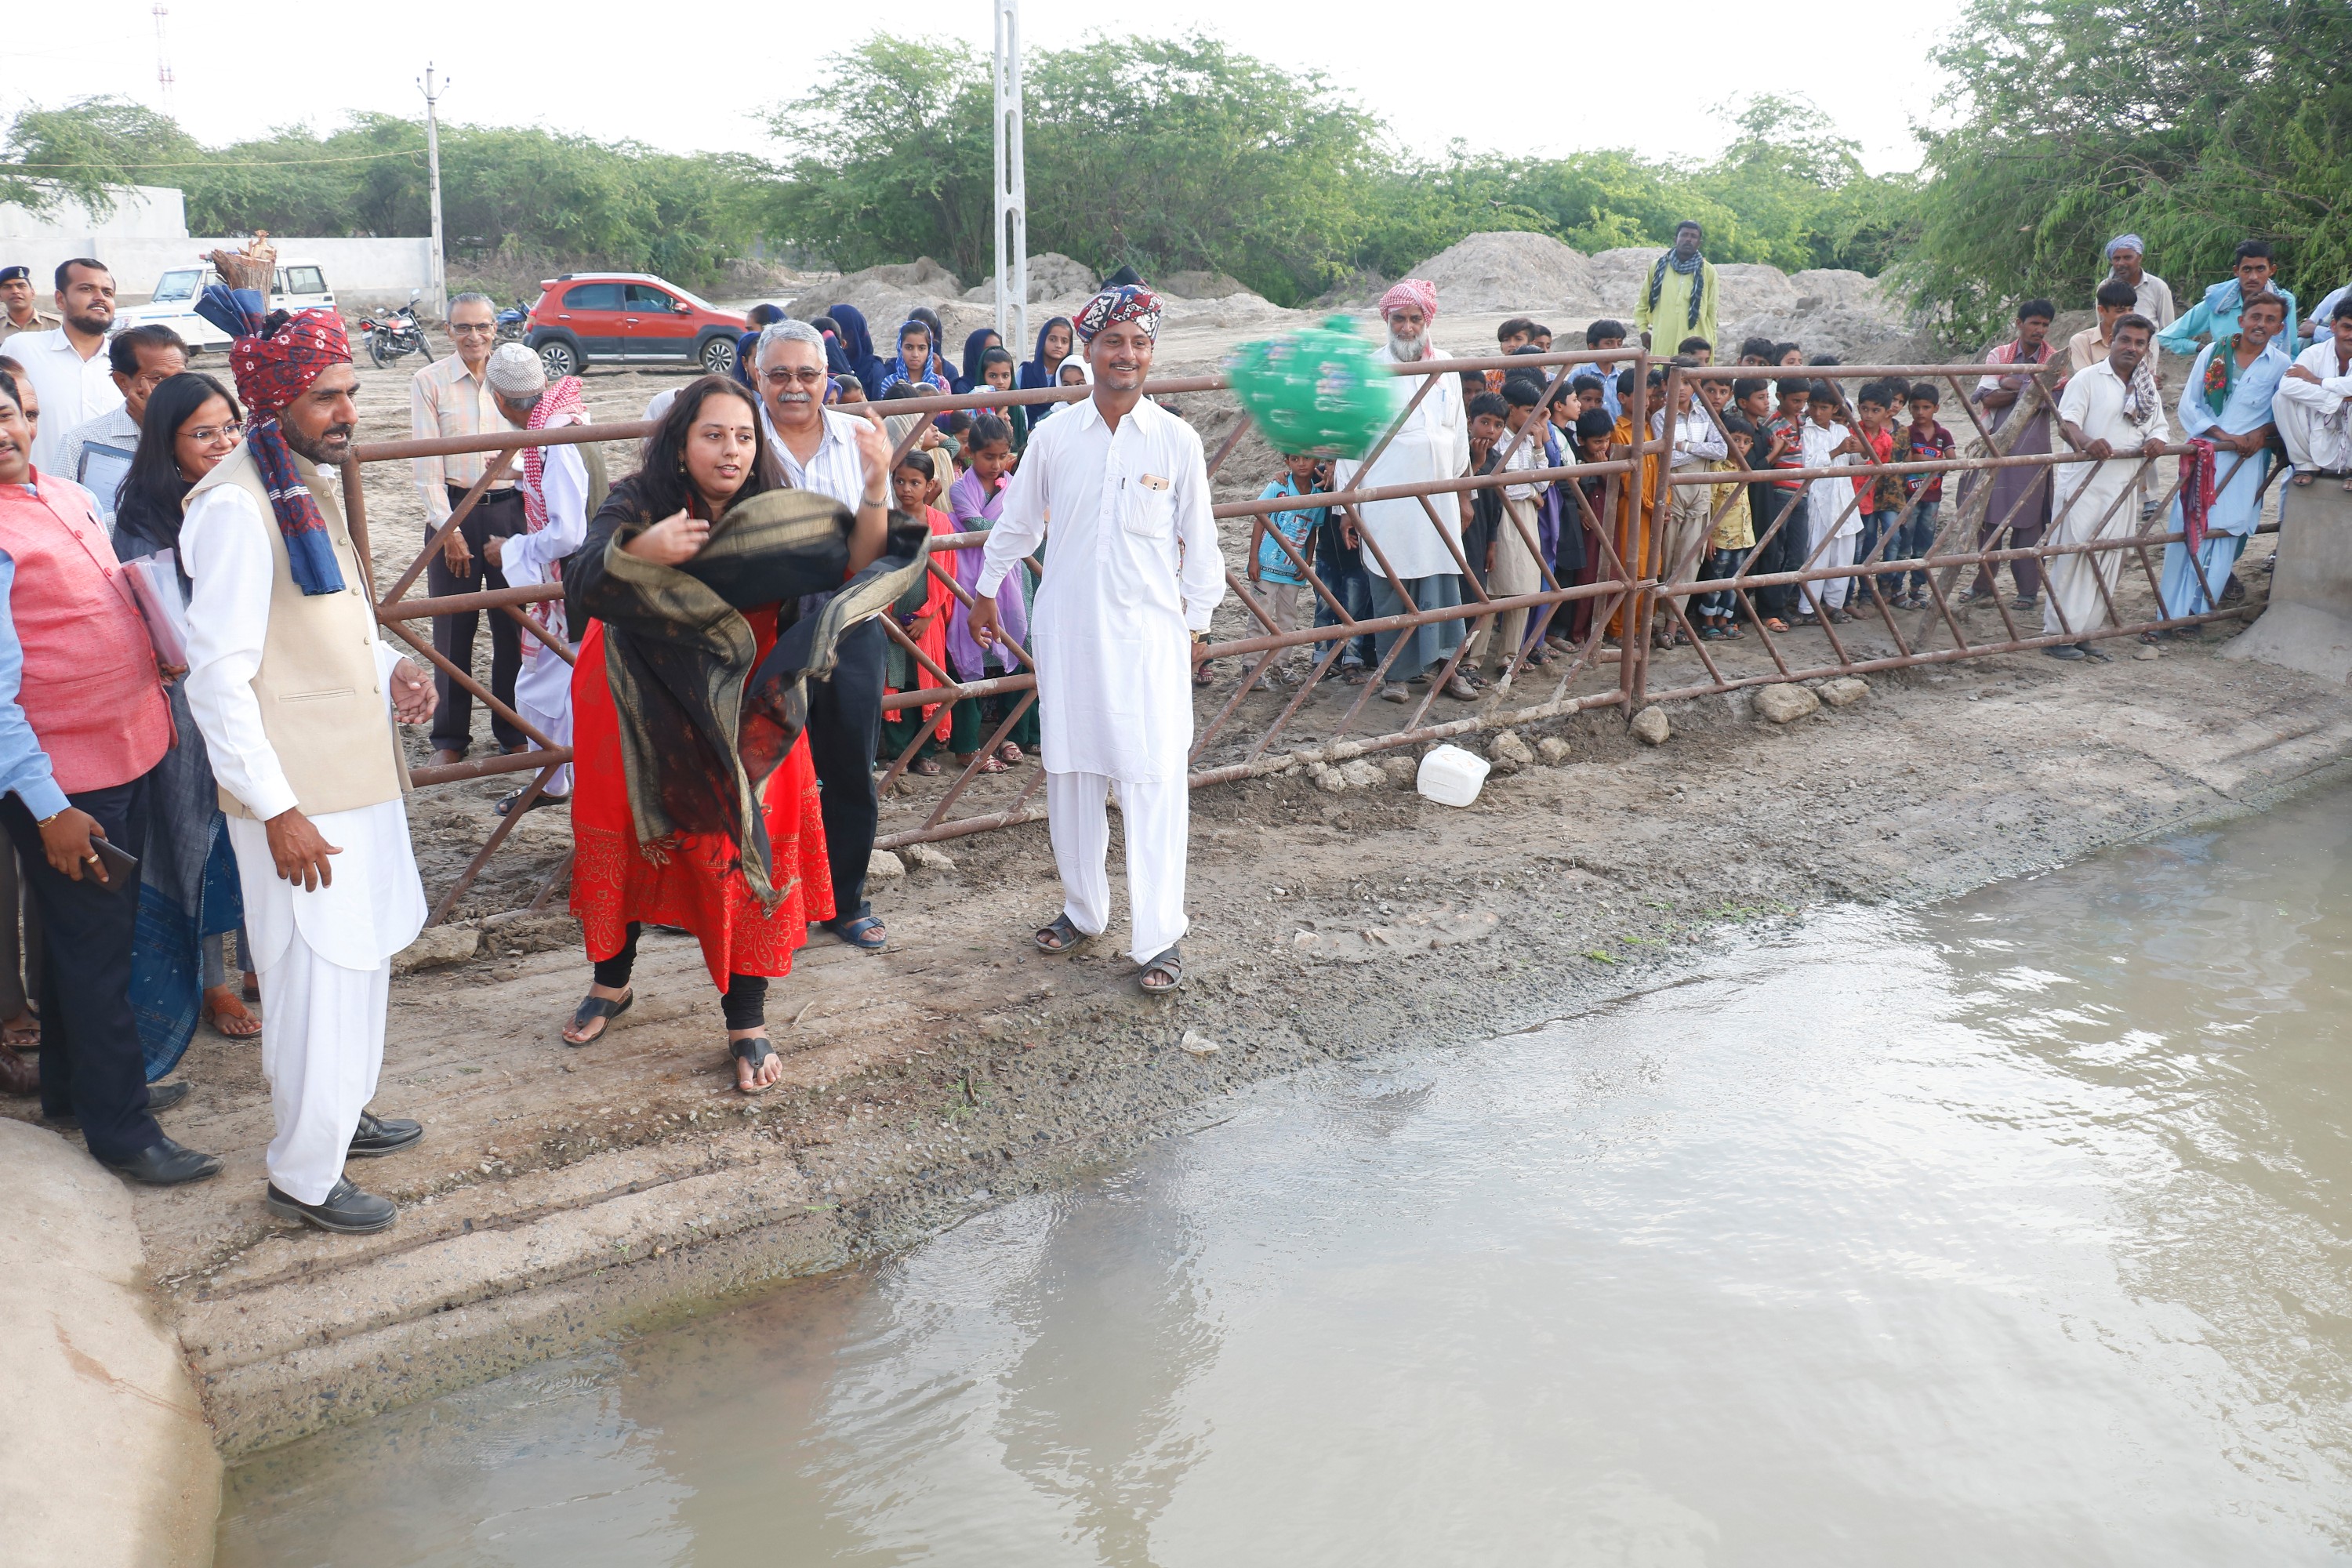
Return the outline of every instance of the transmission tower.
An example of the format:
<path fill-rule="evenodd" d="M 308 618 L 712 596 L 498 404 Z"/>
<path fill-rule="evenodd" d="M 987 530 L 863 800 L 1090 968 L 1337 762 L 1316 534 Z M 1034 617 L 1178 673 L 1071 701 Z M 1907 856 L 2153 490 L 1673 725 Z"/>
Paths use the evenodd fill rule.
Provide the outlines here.
<path fill-rule="evenodd" d="M 157 3 L 152 7 L 156 37 L 157 76 L 163 110 L 167 116 L 173 112 L 173 76 L 169 58 L 167 35 L 168 6 Z"/>

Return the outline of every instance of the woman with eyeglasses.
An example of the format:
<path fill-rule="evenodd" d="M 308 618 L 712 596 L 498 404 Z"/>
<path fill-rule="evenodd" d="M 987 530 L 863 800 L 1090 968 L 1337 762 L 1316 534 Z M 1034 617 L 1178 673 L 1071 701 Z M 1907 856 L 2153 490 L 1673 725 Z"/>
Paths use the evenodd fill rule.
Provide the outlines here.
<path fill-rule="evenodd" d="M 241 896 L 205 743 L 188 708 L 184 681 L 168 688 L 177 740 L 156 773 L 148 843 L 142 847 L 142 898 L 157 919 L 142 921 L 142 942 L 133 953 L 132 1002 L 140 1021 L 151 1081 L 179 1060 L 200 1016 L 226 1038 L 248 1040 L 261 1034 L 261 1023 L 244 1003 L 258 995 L 257 975 L 244 972 L 242 992 L 227 981 L 225 934 L 236 931 L 240 958 L 247 953 Z M 194 485 L 230 455 L 242 438 L 242 414 L 232 394 L 209 374 L 184 373 L 163 381 L 149 397 L 135 452 L 120 495 L 112 541 L 123 562 L 173 551 L 184 601 L 193 587 L 178 554 L 183 502 Z M 150 931 L 166 933 L 158 943 L 143 940 Z"/>

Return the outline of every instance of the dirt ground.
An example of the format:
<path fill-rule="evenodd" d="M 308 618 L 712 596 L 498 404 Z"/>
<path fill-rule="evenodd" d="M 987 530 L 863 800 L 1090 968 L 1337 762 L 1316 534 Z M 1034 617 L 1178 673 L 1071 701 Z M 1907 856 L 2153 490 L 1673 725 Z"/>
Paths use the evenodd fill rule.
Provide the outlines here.
<path fill-rule="evenodd" d="M 488 933 L 476 961 L 396 978 L 379 1110 L 424 1120 L 425 1143 L 354 1173 L 404 1205 L 400 1225 L 378 1237 L 326 1237 L 274 1224 L 260 1205 L 270 1114 L 257 1049 L 202 1032 L 179 1074 L 196 1087 L 168 1130 L 230 1162 L 217 1182 L 134 1194 L 159 1310 L 176 1328 L 226 1452 L 239 1455 L 672 1316 L 761 1281 L 833 1268 L 930 1233 L 1000 1194 L 1057 1181 L 1153 1133 L 1209 1119 L 1232 1087 L 1317 1059 L 1492 1036 L 1654 983 L 1706 936 L 1793 918 L 1827 901 L 1927 900 L 2267 800 L 2352 752 L 2352 693 L 2284 671 L 2215 658 L 2226 627 L 2149 658 L 2064 665 L 2028 653 L 1874 678 L 1867 700 L 1775 727 L 1741 695 L 1674 705 L 1670 742 L 1645 748 L 1606 710 L 1523 730 L 1570 742 L 1566 762 L 1496 777 L 1471 809 L 1445 809 L 1396 786 L 1326 793 L 1300 773 L 1195 793 L 1187 987 L 1173 1001 L 1141 998 L 1113 940 L 1066 959 L 1034 953 L 1026 936 L 1058 903 L 1041 825 L 948 842 L 944 859 L 874 888 L 890 949 L 867 956 L 821 936 L 770 996 L 784 1080 L 754 1101 L 734 1093 L 713 989 L 689 939 L 647 937 L 633 1010 L 592 1048 L 566 1050 L 556 1032 L 587 981 L 575 925 L 561 912 L 519 917 L 569 845 L 562 811 L 535 812 L 456 914 Z M 438 895 L 488 828 L 499 780 L 424 791 L 410 805 L 428 895 Z M 380 581 L 413 552 L 421 510 L 413 486 L 370 476 Z M 595 374 L 587 391 L 599 415 L 633 415 L 664 377 Z M 404 374 L 364 374 L 366 433 L 403 425 Z M 885 834 L 919 821 L 941 780 L 886 801 Z M 1656 688 L 1696 678 L 1683 651 L 1658 658 Z M 2264 540 L 2240 570 L 2260 599 Z M 1272 698 L 1251 698 L 1243 717 L 1263 723 Z"/>

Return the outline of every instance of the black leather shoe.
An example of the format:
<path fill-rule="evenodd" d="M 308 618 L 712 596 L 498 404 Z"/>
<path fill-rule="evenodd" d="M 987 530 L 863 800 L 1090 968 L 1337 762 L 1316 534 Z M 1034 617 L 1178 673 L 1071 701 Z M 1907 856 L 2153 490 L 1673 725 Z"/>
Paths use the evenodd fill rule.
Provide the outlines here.
<path fill-rule="evenodd" d="M 394 1152 L 420 1142 L 423 1132 L 422 1124 L 413 1120 L 379 1118 L 370 1111 L 362 1110 L 348 1152 L 353 1158 L 373 1157 Z"/>
<path fill-rule="evenodd" d="M 209 1178 L 218 1173 L 224 1163 L 217 1157 L 192 1151 L 165 1135 L 126 1163 L 109 1163 L 109 1168 L 130 1179 L 144 1184 L 163 1186 L 183 1184 Z"/>
<path fill-rule="evenodd" d="M 366 1234 L 390 1227 L 396 1218 L 396 1206 L 388 1200 L 362 1191 L 347 1179 L 340 1179 L 321 1204 L 309 1205 L 289 1197 L 271 1184 L 266 1188 L 266 1205 L 272 1214 L 283 1218 L 299 1220 L 316 1228 L 341 1234 Z"/>

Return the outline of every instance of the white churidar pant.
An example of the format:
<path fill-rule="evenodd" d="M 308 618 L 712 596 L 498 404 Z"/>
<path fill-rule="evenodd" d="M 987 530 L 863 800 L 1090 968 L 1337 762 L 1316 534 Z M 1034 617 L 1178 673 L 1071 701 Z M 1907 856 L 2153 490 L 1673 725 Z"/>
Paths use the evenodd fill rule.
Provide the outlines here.
<path fill-rule="evenodd" d="M 1145 963 L 1178 942 L 1189 928 L 1185 911 L 1190 783 L 1181 776 L 1169 782 L 1119 782 L 1131 922 L 1130 957 Z M 1050 837 L 1065 893 L 1065 912 L 1078 931 L 1097 936 L 1107 929 L 1111 901 L 1106 860 L 1109 843 L 1107 802 L 1110 777 L 1101 773 L 1048 772 L 1046 779 Z"/>

